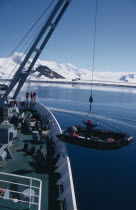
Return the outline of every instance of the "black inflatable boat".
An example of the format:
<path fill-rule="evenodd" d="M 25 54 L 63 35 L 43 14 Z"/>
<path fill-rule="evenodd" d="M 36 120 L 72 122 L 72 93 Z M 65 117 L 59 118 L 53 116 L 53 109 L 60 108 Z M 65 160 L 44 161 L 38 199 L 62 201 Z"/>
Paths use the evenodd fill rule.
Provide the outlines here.
<path fill-rule="evenodd" d="M 92 130 L 92 136 L 91 140 L 90 138 L 85 139 L 85 135 L 86 129 L 83 127 L 77 127 L 77 132 L 73 134 L 71 131 L 72 131 L 72 127 L 69 127 L 68 130 L 65 131 L 61 134 L 57 135 L 58 138 L 63 141 L 67 143 L 74 144 L 80 146 L 89 148 L 105 150 L 116 149 L 123 147 L 127 145 L 131 142 L 132 142 L 133 138 L 132 136 L 126 133 L 116 132 L 112 132 L 112 131 L 96 129 Z"/>

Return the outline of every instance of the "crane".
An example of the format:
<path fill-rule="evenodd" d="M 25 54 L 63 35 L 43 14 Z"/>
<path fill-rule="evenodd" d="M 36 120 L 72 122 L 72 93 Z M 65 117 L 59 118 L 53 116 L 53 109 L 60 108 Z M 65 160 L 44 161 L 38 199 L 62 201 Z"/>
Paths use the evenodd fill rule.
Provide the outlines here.
<path fill-rule="evenodd" d="M 43 26 L 29 50 L 20 66 L 16 72 L 5 93 L 3 96 L 0 100 L 0 107 L 2 107 L 3 106 L 5 101 L 15 86 L 16 84 L 17 86 L 17 87 L 14 92 L 13 97 L 15 100 L 22 87 L 27 78 L 31 71 L 35 63 L 36 62 L 47 43 L 54 31 L 60 20 L 65 12 L 71 1 L 72 0 L 59 0 L 55 5 L 52 11 L 47 20 Z M 32 55 L 34 56 L 31 63 L 26 71 L 23 71 L 28 61 Z M 46 35 L 44 39 L 43 40 L 43 36 L 46 32 Z M 40 47 L 38 47 L 38 44 L 40 44 Z"/>

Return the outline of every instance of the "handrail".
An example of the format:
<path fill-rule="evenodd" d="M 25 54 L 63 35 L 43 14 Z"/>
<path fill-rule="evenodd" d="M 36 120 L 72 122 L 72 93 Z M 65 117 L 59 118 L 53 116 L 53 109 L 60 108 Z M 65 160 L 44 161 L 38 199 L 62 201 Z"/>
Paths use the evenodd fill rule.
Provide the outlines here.
<path fill-rule="evenodd" d="M 11 201 L 16 202 L 25 203 L 29 205 L 29 209 L 31 206 L 32 205 L 36 205 L 38 210 L 41 210 L 41 203 L 42 185 L 42 181 L 39 179 L 31 177 L 24 176 L 13 174 L 8 173 L 0 172 L 0 175 L 2 175 L 5 177 L 0 179 L 0 183 L 5 183 L 9 185 L 10 186 L 6 189 L 4 189 L 6 188 L 1 186 L 4 193 L 7 191 L 10 193 L 15 193 L 21 195 L 23 195 L 25 199 L 27 196 L 28 200 L 29 201 L 20 199 L 9 197 L 11 196 L 7 197 L 5 195 L 5 197 L 1 195 L 0 198 L 7 200 L 13 200 Z M 25 190 L 28 190 L 28 192 L 10 189 L 9 189 L 12 183 L 14 186 L 18 185 L 16 186 L 24 187 Z M 4 179 L 11 179 L 11 176 L 13 180 L 13 178 L 17 178 L 19 179 L 19 183 L 15 182 L 18 180 L 8 181 Z M 25 181 L 28 180 L 29 184 L 30 185 L 21 183 L 21 179 Z M 34 186 L 34 181 L 38 182 L 38 187 L 36 186 Z M 37 194 L 35 194 L 35 190 L 33 193 L 33 189 L 35 189 L 37 190 Z M 34 198 L 38 198 L 38 201 L 34 202 Z M 28 187 L 27 189 L 25 188 Z M 24 196 L 27 195 L 26 197 Z"/>
<path fill-rule="evenodd" d="M 59 169 L 59 173 L 63 176 L 67 173 L 67 179 L 65 180 L 63 180 L 64 192 L 65 190 L 64 195 L 63 193 L 66 203 L 66 209 L 77 210 L 77 207 L 75 195 L 73 181 L 71 167 L 67 149 L 65 143 L 61 142 L 58 138 L 57 140 L 56 134 L 61 133 L 62 133 L 61 127 L 59 125 L 57 121 L 57 120 L 49 109 L 43 105 L 38 103 L 34 103 L 34 106 L 30 107 L 33 109 L 31 110 L 37 110 L 43 117 L 44 118 L 49 119 L 52 125 L 55 125 L 50 127 L 50 123 L 49 126 L 51 136 L 53 136 L 53 139 L 56 144 L 55 145 L 55 154 L 61 154 L 59 155 L 64 157 L 64 158 L 58 167 L 57 169 Z M 65 158 L 66 160 L 66 161 L 64 165 L 62 163 Z M 61 146 L 58 145 L 61 144 Z"/>

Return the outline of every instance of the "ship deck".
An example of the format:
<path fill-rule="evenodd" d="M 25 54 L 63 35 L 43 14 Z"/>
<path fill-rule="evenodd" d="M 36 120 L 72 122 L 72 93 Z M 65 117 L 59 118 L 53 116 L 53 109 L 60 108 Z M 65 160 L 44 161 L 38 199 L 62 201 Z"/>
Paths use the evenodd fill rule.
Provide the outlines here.
<path fill-rule="evenodd" d="M 13 174 L 30 177 L 36 178 L 41 180 L 42 182 L 42 189 L 41 208 L 43 210 L 45 210 L 49 209 L 49 179 L 48 158 L 46 141 L 42 142 L 40 141 L 40 137 L 38 134 L 38 141 L 36 142 L 32 141 L 32 133 L 28 134 L 23 133 L 20 128 L 18 131 L 18 136 L 19 138 L 14 139 L 14 144 L 10 147 L 10 151 L 13 157 L 13 159 L 4 162 L 0 171 L 1 172 Z M 31 146 L 35 146 L 36 150 L 39 149 L 41 144 L 42 144 L 46 155 L 45 167 L 41 170 L 42 169 L 39 170 L 37 161 L 35 156 L 33 156 L 23 150 L 24 146 L 24 142 L 26 143 L 27 141 L 28 145 L 28 148 L 31 148 Z M 25 203 L 15 202 L 13 200 L 5 199 L 0 199 L 0 209 L 5 210 L 9 209 L 14 210 L 31 209 L 34 210 L 39 208 L 35 205 L 31 205 L 30 209 L 28 205 L 28 204 Z M 19 177 L 16 177 L 16 180 L 14 177 L 14 180 L 18 181 L 20 184 L 20 180 L 21 181 Z M 0 175 L 0 179 L 4 178 L 2 176 L 4 175 Z M 0 187 L 3 187 L 1 182 L 1 186 Z M 21 191 L 21 187 L 20 190 L 18 191 Z M 12 180 L 7 180 L 10 181 Z"/>

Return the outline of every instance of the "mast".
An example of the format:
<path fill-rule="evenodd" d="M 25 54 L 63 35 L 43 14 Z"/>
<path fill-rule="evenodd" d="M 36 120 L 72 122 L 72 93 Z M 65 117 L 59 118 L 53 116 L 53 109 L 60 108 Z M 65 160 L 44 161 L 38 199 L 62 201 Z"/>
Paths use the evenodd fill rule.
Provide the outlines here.
<path fill-rule="evenodd" d="M 10 93 L 13 89 L 16 84 L 18 83 L 18 85 L 14 93 L 13 98 L 15 99 L 31 71 L 35 63 L 36 62 L 47 43 L 49 39 L 54 31 L 57 25 L 65 12 L 71 1 L 72 0 L 59 0 L 54 7 L 50 15 L 35 40 L 27 54 L 24 60 L 21 65 L 18 69 L 14 76 L 14 77 L 9 86 L 3 97 L 0 101 L 0 107 L 2 107 L 5 101 Z M 34 58 L 33 58 L 31 63 L 27 70 L 23 72 L 23 70 L 25 67 L 25 66 L 30 58 L 35 52 Z M 43 37 L 43 35 L 47 32 L 46 36 L 42 42 L 42 43 L 39 48 L 38 45 L 41 41 Z"/>

